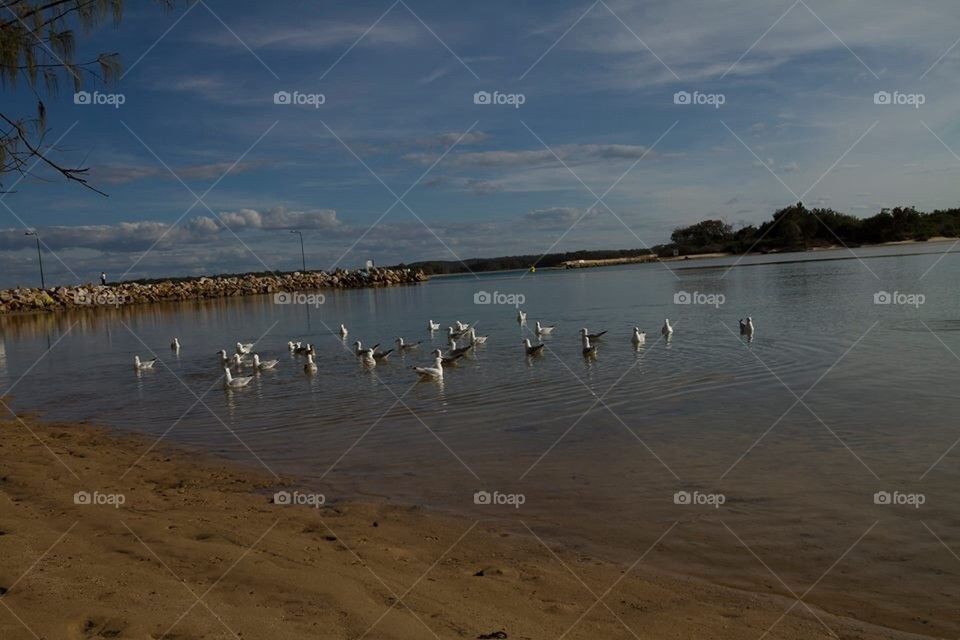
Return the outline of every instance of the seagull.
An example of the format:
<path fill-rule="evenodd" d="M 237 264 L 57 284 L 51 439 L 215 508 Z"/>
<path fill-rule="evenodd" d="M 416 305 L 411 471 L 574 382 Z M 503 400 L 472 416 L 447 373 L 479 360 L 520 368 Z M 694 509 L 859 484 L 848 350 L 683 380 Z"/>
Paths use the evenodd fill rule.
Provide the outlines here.
<path fill-rule="evenodd" d="M 539 319 L 536 323 L 536 331 L 537 335 L 550 335 L 556 326 L 547 326 L 541 325 Z"/>
<path fill-rule="evenodd" d="M 596 345 L 591 345 L 589 337 L 585 333 L 582 336 L 582 353 L 584 357 L 590 357 L 595 355 L 597 350 Z"/>
<path fill-rule="evenodd" d="M 448 340 L 451 341 L 458 339 L 465 334 L 465 330 L 454 331 L 453 327 L 449 325 L 448 330 Z"/>
<path fill-rule="evenodd" d="M 661 334 L 668 338 L 673 334 L 673 328 L 670 324 L 669 319 L 665 319 L 664 323 L 661 329 Z"/>
<path fill-rule="evenodd" d="M 341 323 L 340 326 L 339 331 L 339 335 L 341 339 L 345 339 L 348 335 L 348 331 L 344 324 Z"/>
<path fill-rule="evenodd" d="M 367 367 L 375 367 L 377 363 L 373 350 L 364 350 L 364 353 L 359 356 L 362 364 Z"/>
<path fill-rule="evenodd" d="M 239 370 L 242 366 L 242 359 L 240 355 L 241 354 L 234 354 L 232 358 L 232 365 L 236 367 Z"/>
<path fill-rule="evenodd" d="M 252 350 L 255 344 L 251 343 L 242 344 L 244 343 L 236 342 L 236 350 L 237 354 L 244 355 L 249 354 Z"/>
<path fill-rule="evenodd" d="M 527 317 L 526 313 L 519 309 L 518 308 L 517 319 L 518 324 L 522 326 L 526 324 Z"/>
<path fill-rule="evenodd" d="M 152 369 L 157 358 L 150 359 L 152 360 L 142 361 L 138 355 L 134 355 L 134 366 L 136 370 L 141 370 Z"/>
<path fill-rule="evenodd" d="M 752 335 L 754 332 L 754 326 L 752 320 L 752 318 L 748 316 L 745 322 L 742 318 L 739 322 L 740 334 L 743 335 Z"/>
<path fill-rule="evenodd" d="M 356 340 L 354 344 L 355 350 L 355 354 L 359 357 L 368 357 L 372 359 L 373 355 L 378 347 L 379 347 L 379 343 L 375 345 L 371 348 L 366 349 L 362 348 L 362 344 L 360 340 Z"/>
<path fill-rule="evenodd" d="M 385 351 L 377 351 L 375 346 L 373 351 L 372 356 L 376 361 L 385 361 L 388 357 L 395 349 L 389 349 Z"/>
<path fill-rule="evenodd" d="M 176 336 L 172 342 L 170 346 L 171 349 L 175 351 L 179 351 L 181 347 L 179 340 Z"/>
<path fill-rule="evenodd" d="M 403 337 L 398 337 L 395 342 L 397 347 L 398 351 L 412 350 L 418 348 L 423 341 L 418 341 L 415 343 L 405 343 Z"/>
<path fill-rule="evenodd" d="M 443 361 L 442 357 L 438 356 L 435 359 L 433 367 L 413 367 L 413 370 L 424 380 L 430 379 L 437 380 L 443 380 Z"/>
<path fill-rule="evenodd" d="M 525 348 L 526 355 L 530 356 L 537 355 L 541 353 L 545 345 L 542 342 L 536 345 L 532 345 L 529 338 L 525 338 L 523 341 Z"/>
<path fill-rule="evenodd" d="M 580 329 L 581 335 L 586 335 L 590 340 L 594 341 L 600 339 L 603 335 L 607 333 L 607 331 L 603 331 L 595 334 L 590 334 L 586 328 Z"/>
<path fill-rule="evenodd" d="M 466 331 L 470 328 L 470 324 L 466 324 L 459 321 L 455 321 L 455 327 L 456 325 L 458 331 L 462 333 Z"/>
<path fill-rule="evenodd" d="M 279 361 L 275 359 L 271 360 L 261 361 L 258 354 L 253 354 L 253 365 L 256 370 L 266 370 L 275 368 Z M 312 362 L 312 355 L 308 355 L 308 360 Z"/>
<path fill-rule="evenodd" d="M 462 348 L 458 348 L 455 341 L 451 341 L 450 356 L 461 356 L 467 353 L 473 348 L 474 344 L 469 344 Z"/>
<path fill-rule="evenodd" d="M 428 331 L 432 332 L 440 329 L 440 324 L 437 322 L 433 322 L 431 318 L 429 321 L 428 319 Z"/>
<path fill-rule="evenodd" d="M 220 356 L 221 365 L 226 366 L 230 361 L 225 350 L 223 349 L 216 353 Z"/>
<path fill-rule="evenodd" d="M 246 386 L 254 378 L 250 376 L 240 377 L 234 377 L 228 367 L 224 367 L 225 379 L 225 386 L 228 388 L 238 388 Z"/>
<path fill-rule="evenodd" d="M 317 365 L 314 363 L 312 354 L 307 354 L 307 361 L 304 366 L 305 373 L 310 374 L 316 373 L 317 369 Z"/>
<path fill-rule="evenodd" d="M 298 355 L 312 355 L 315 353 L 313 348 L 311 344 L 307 342 L 304 346 L 302 343 L 296 343 L 294 353 Z"/>
<path fill-rule="evenodd" d="M 301 346 L 301 343 L 297 342 L 298 343 L 291 342 L 293 341 L 288 341 L 287 346 L 289 351 L 294 352 L 297 348 Z"/>
<path fill-rule="evenodd" d="M 438 348 L 431 353 L 436 357 L 440 357 L 442 361 L 443 366 L 455 366 L 457 360 L 463 357 L 462 353 L 457 355 L 443 356 L 441 350 Z"/>
<path fill-rule="evenodd" d="M 646 340 L 646 336 L 645 332 L 640 331 L 639 327 L 634 327 L 632 342 L 634 346 L 638 346 L 644 344 Z"/>
<path fill-rule="evenodd" d="M 475 329 L 471 327 L 468 332 L 471 344 L 484 344 L 487 340 L 489 336 L 480 336 L 476 335 Z"/>

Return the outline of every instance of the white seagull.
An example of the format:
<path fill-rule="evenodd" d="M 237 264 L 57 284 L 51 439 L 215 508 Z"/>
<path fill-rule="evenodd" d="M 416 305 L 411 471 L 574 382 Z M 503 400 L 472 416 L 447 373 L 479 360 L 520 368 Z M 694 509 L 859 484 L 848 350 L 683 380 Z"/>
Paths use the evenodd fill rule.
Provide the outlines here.
<path fill-rule="evenodd" d="M 265 370 L 272 369 L 276 367 L 279 361 L 275 359 L 271 360 L 261 361 L 258 354 L 253 354 L 253 365 L 256 370 Z M 307 357 L 312 359 L 312 355 Z"/>
<path fill-rule="evenodd" d="M 536 323 L 536 331 L 537 335 L 549 335 L 554 331 L 555 326 L 547 326 L 541 325 L 539 319 Z"/>
<path fill-rule="evenodd" d="M 304 366 L 305 373 L 310 374 L 316 373 L 317 369 L 317 365 L 314 363 L 312 354 L 307 354 L 307 361 Z"/>
<path fill-rule="evenodd" d="M 588 357 L 592 356 L 596 354 L 597 349 L 596 345 L 591 345 L 589 336 L 584 333 L 582 336 L 582 353 L 584 357 Z"/>
<path fill-rule="evenodd" d="M 536 345 L 532 345 L 529 338 L 525 338 L 523 341 L 525 348 L 526 355 L 530 356 L 537 355 L 541 353 L 545 345 L 542 342 Z"/>
<path fill-rule="evenodd" d="M 527 314 L 521 310 L 519 308 L 518 310 L 517 317 L 517 321 L 520 326 L 525 325 L 526 323 L 527 318 Z"/>
<path fill-rule="evenodd" d="M 661 329 L 661 334 L 667 338 L 671 337 L 673 332 L 673 328 L 670 324 L 669 319 L 665 319 L 663 325 Z"/>
<path fill-rule="evenodd" d="M 441 358 L 443 366 L 455 366 L 456 361 L 463 357 L 463 353 L 457 354 L 458 355 L 443 356 L 442 351 L 438 348 L 431 353 L 436 357 Z"/>
<path fill-rule="evenodd" d="M 398 337 L 395 342 L 398 351 L 401 351 L 417 349 L 421 345 L 422 341 L 418 341 L 415 343 L 406 343 L 402 337 Z"/>
<path fill-rule="evenodd" d="M 226 350 L 221 349 L 217 354 L 220 356 L 221 366 L 227 366 L 230 361 L 227 354 Z"/>
<path fill-rule="evenodd" d="M 441 380 L 443 379 L 443 361 L 442 357 L 438 356 L 435 359 L 433 367 L 413 367 L 413 370 L 424 380 L 428 379 Z"/>
<path fill-rule="evenodd" d="M 450 341 L 450 356 L 461 356 L 465 354 L 471 350 L 474 346 L 472 343 L 467 345 L 464 347 L 458 348 L 455 341 Z"/>
<path fill-rule="evenodd" d="M 287 346 L 289 351 L 293 352 L 299 347 L 300 347 L 301 343 L 295 343 L 292 341 L 288 341 Z"/>
<path fill-rule="evenodd" d="M 429 321 L 428 319 L 428 331 L 432 332 L 440 329 L 440 325 L 438 322 L 434 322 L 431 318 Z"/>
<path fill-rule="evenodd" d="M 469 335 L 471 344 L 484 344 L 487 340 L 489 336 L 478 336 L 475 331 L 475 329 L 471 327 L 469 330 Z"/>
<path fill-rule="evenodd" d="M 236 367 L 239 370 L 242 366 L 242 359 L 240 355 L 238 354 L 234 354 L 232 358 L 232 365 Z"/>
<path fill-rule="evenodd" d="M 639 327 L 634 327 L 632 339 L 633 346 L 639 346 L 645 343 L 646 339 L 646 336 L 645 332 L 640 331 Z"/>
<path fill-rule="evenodd" d="M 150 359 L 152 360 L 142 361 L 138 355 L 134 355 L 134 366 L 136 370 L 141 370 L 152 369 L 157 358 Z"/>
<path fill-rule="evenodd" d="M 170 346 L 171 349 L 175 351 L 179 351 L 181 347 L 178 337 L 175 337 L 172 342 Z"/>
<path fill-rule="evenodd" d="M 341 323 L 340 326 L 339 331 L 339 335 L 341 339 L 345 339 L 348 335 L 348 330 L 345 326 L 345 325 Z"/>
<path fill-rule="evenodd" d="M 250 354 L 255 344 L 251 343 L 245 343 L 236 342 L 236 353 L 242 355 Z"/>
<path fill-rule="evenodd" d="M 225 379 L 225 386 L 228 388 L 238 388 L 246 386 L 254 378 L 249 376 L 239 377 L 234 377 L 228 367 L 224 367 Z"/>
<path fill-rule="evenodd" d="M 462 333 L 466 331 L 470 328 L 470 324 L 459 322 L 461 321 L 455 321 L 455 327 L 456 325 L 458 331 Z"/>

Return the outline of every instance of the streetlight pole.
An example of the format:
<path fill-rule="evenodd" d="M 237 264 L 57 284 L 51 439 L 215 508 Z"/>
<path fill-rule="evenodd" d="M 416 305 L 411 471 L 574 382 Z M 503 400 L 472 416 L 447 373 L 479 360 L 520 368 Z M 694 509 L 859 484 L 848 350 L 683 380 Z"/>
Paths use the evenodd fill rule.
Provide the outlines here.
<path fill-rule="evenodd" d="M 299 235 L 300 239 L 302 260 L 302 271 L 306 272 L 305 255 L 303 238 L 303 234 L 298 230 L 292 230 L 289 232 Z"/>
<path fill-rule="evenodd" d="M 25 236 L 34 236 L 36 239 L 38 256 L 38 260 L 41 280 L 41 288 L 45 290 L 45 283 L 43 269 L 41 248 L 40 245 L 40 241 L 38 233 L 34 231 L 29 231 L 25 232 Z"/>

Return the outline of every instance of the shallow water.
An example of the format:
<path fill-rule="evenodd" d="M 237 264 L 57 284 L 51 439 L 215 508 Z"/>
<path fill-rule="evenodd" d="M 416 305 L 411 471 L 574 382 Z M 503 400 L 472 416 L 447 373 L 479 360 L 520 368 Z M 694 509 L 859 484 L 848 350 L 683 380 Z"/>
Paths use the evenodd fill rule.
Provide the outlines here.
<path fill-rule="evenodd" d="M 754 257 L 728 272 L 729 258 L 578 270 L 437 278 L 424 285 L 328 293 L 319 307 L 275 304 L 272 296 L 2 319 L 5 349 L 0 374 L 16 409 L 39 410 L 46 419 L 103 423 L 194 446 L 263 467 L 272 473 L 300 475 L 304 484 L 335 499 L 364 494 L 526 523 L 549 535 L 631 563 L 675 522 L 679 522 L 649 561 L 738 587 L 785 592 L 747 546 L 800 594 L 867 530 L 847 560 L 859 569 L 828 575 L 809 598 L 824 606 L 857 596 L 877 607 L 877 620 L 911 630 L 928 630 L 925 616 L 955 635 L 960 624 L 943 617 L 956 593 L 960 566 L 931 531 L 960 553 L 957 484 L 960 448 L 948 451 L 958 438 L 960 351 L 960 257 L 945 244 L 858 249 L 862 262 L 841 251 Z M 445 346 L 445 332 L 427 333 L 428 317 L 445 327 L 457 319 L 473 323 L 490 340 L 438 382 L 418 382 L 408 366 L 430 363 L 430 345 Z M 238 341 L 258 343 L 257 351 L 281 362 L 242 390 L 224 390 L 215 352 Z M 525 358 L 515 309 L 507 304 L 474 304 L 478 291 L 523 295 L 531 326 L 537 318 L 558 326 L 541 358 Z M 369 371 L 348 350 L 354 339 L 388 346 L 398 336 L 425 344 Z M 289 339 L 315 343 L 319 374 L 308 378 L 285 346 Z M 874 504 L 874 491 L 924 494 L 922 508 Z M 675 491 L 724 494 L 722 507 L 674 504 Z M 524 495 L 523 506 L 473 504 L 475 490 Z M 592 360 L 582 358 L 577 331 L 608 331 Z M 877 291 L 924 295 L 920 306 L 874 304 Z M 675 304 L 679 292 L 724 296 L 720 306 Z M 131 358 L 152 352 L 161 358 L 154 371 L 134 373 Z M 738 335 L 738 318 L 751 314 L 758 329 L 752 342 Z M 635 351 L 629 341 L 635 324 L 647 331 L 647 345 Z M 666 316 L 676 326 L 668 343 L 657 331 Z M 333 333 L 342 321 L 351 330 L 346 344 Z M 177 355 L 167 347 L 175 335 L 184 346 Z"/>

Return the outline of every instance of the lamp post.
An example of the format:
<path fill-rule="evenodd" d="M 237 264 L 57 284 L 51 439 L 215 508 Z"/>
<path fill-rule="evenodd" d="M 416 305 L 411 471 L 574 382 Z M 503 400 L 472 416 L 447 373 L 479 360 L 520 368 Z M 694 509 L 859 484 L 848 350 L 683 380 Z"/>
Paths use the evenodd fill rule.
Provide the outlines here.
<path fill-rule="evenodd" d="M 302 271 L 306 272 L 305 255 L 303 238 L 303 234 L 298 230 L 292 230 L 289 232 L 299 235 L 300 239 L 301 248 L 302 264 Z"/>
<path fill-rule="evenodd" d="M 29 231 L 25 232 L 25 236 L 33 236 L 36 238 L 38 257 L 39 266 L 41 281 L 41 288 L 45 290 L 45 283 L 43 270 L 42 257 L 39 235 L 36 231 Z"/>

